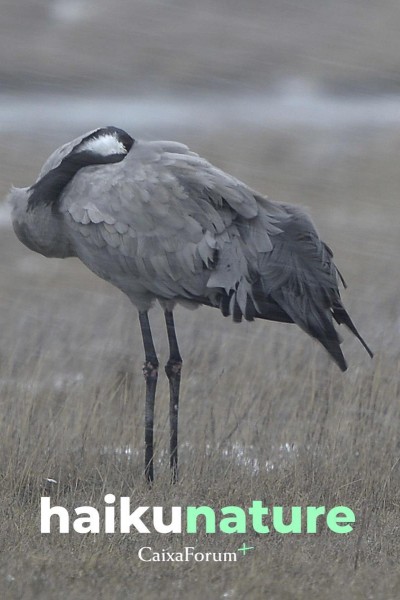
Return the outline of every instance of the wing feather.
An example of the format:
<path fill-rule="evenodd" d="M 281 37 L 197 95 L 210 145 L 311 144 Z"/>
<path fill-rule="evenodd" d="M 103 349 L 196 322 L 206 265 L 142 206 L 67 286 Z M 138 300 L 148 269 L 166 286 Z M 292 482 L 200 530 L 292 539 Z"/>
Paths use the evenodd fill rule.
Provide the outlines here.
<path fill-rule="evenodd" d="M 234 296 L 233 307 L 245 314 L 249 298 L 260 311 L 260 306 L 254 298 L 253 288 L 259 278 L 265 296 L 273 298 L 304 328 L 309 327 L 304 298 L 311 298 L 313 304 L 328 310 L 331 302 L 338 297 L 336 271 L 330 256 L 306 214 L 287 205 L 278 205 L 260 196 L 236 179 L 213 166 L 180 144 L 160 142 L 150 144 L 136 143 L 126 158 L 119 163 L 83 169 L 77 174 L 64 195 L 62 210 L 72 229 L 76 246 L 85 261 L 88 245 L 113 254 L 116 263 L 108 276 L 118 287 L 129 289 L 128 278 L 137 273 L 143 286 L 151 293 L 167 299 L 192 296 L 209 297 L 217 290 Z M 108 263 L 103 255 L 98 260 Z"/>
<path fill-rule="evenodd" d="M 213 287 L 234 291 L 240 279 L 245 280 L 248 275 L 245 246 L 238 233 L 237 219 L 255 218 L 258 212 L 257 202 L 251 189 L 211 165 L 180 144 L 162 142 L 148 144 L 136 143 L 127 158 L 120 163 L 82 169 L 65 190 L 61 205 L 61 210 L 70 228 L 79 256 L 94 270 L 94 260 L 88 260 L 88 256 L 96 249 L 103 253 L 95 259 L 112 270 L 106 277 L 123 289 L 125 279 L 138 272 L 142 284 L 156 295 L 166 293 L 168 298 L 181 296 L 189 299 L 196 294 L 202 297 L 209 295 Z M 270 249 L 272 245 L 267 232 L 257 232 L 256 251 Z M 105 256 L 107 251 L 117 263 L 112 266 Z M 245 302 L 241 295 L 240 305 L 244 306 Z M 252 288 L 248 281 L 248 292 Z"/>

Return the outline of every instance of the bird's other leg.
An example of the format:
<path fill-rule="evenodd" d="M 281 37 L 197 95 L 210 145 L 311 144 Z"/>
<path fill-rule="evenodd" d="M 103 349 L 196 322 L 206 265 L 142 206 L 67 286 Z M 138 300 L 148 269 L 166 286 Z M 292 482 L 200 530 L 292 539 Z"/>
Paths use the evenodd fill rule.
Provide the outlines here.
<path fill-rule="evenodd" d="M 145 425 L 145 475 L 149 483 L 153 482 L 154 477 L 153 462 L 154 464 L 153 443 L 154 407 L 155 396 L 158 376 L 158 368 L 159 364 L 152 337 L 147 311 L 140 311 L 139 317 L 145 353 L 145 360 L 143 368 L 143 372 L 146 383 Z"/>
<path fill-rule="evenodd" d="M 172 311 L 165 310 L 165 316 L 170 352 L 169 359 L 165 367 L 165 371 L 169 381 L 170 393 L 170 406 L 169 410 L 170 420 L 170 463 L 172 482 L 175 483 L 178 478 L 178 419 L 179 399 L 180 381 L 181 377 L 182 361 L 179 350 L 175 330 L 174 320 Z"/>

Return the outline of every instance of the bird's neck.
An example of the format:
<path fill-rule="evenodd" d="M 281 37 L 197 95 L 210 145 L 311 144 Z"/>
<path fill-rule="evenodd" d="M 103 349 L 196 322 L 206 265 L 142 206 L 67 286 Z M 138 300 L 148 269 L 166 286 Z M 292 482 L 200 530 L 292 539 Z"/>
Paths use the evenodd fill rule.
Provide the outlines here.
<path fill-rule="evenodd" d="M 114 154 L 106 156 L 86 151 L 77 153 L 72 153 L 64 158 L 58 166 L 50 170 L 33 185 L 30 189 L 30 196 L 28 202 L 27 210 L 31 211 L 40 206 L 40 205 L 51 206 L 55 212 L 58 208 L 62 193 L 66 187 L 72 180 L 78 171 L 85 167 L 120 162 L 127 154 Z"/>

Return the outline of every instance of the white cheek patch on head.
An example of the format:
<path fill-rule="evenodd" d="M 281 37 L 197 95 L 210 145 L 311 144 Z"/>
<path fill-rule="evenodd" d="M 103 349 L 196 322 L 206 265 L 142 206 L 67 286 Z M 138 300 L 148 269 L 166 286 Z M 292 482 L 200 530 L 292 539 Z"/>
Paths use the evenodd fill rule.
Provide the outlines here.
<path fill-rule="evenodd" d="M 115 154 L 125 154 L 128 152 L 122 142 L 118 139 L 116 135 L 111 133 L 107 133 L 97 137 L 93 137 L 85 141 L 78 147 L 77 151 L 80 152 L 87 151 L 102 155 L 103 156 L 107 156 Z"/>

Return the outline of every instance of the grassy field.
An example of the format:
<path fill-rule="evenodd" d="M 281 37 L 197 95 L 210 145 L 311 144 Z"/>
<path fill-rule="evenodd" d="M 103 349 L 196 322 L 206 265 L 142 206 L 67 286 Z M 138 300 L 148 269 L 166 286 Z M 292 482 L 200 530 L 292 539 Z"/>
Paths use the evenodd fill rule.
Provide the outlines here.
<path fill-rule="evenodd" d="M 399 598 L 400 425 L 399 352 L 398 202 L 400 145 L 398 132 L 351 133 L 349 140 L 342 141 L 339 134 L 298 129 L 287 133 L 228 131 L 191 135 L 184 140 L 218 164 L 274 198 L 308 205 L 323 237 L 334 248 L 336 261 L 350 287 L 342 295 L 353 319 L 376 354 L 372 362 L 355 339 L 343 330 L 343 347 L 350 369 L 342 375 L 319 345 L 294 326 L 263 322 L 234 324 L 213 309 L 176 310 L 177 329 L 184 361 L 180 423 L 180 483 L 171 487 L 168 477 L 168 391 L 166 378 L 160 375 L 156 411 L 156 483 L 150 490 L 143 480 L 144 381 L 141 373 L 142 347 L 136 312 L 125 298 L 74 260 L 49 261 L 24 249 L 10 229 L 1 229 L 0 302 L 0 545 L 0 593 L 2 598 L 147 598 L 169 598 L 374 599 Z M 133 506 L 208 505 L 217 508 L 233 504 L 247 508 L 257 498 L 269 506 L 346 505 L 357 514 L 353 533 L 339 536 L 323 528 L 315 535 L 244 534 L 118 535 L 40 534 L 39 497 L 50 494 L 54 503 L 71 509 L 84 504 L 102 508 L 105 493 L 131 496 Z M 21 136 L 10 143 L 0 137 L 1 191 L 4 195 L 9 184 L 29 185 L 53 142 L 45 138 L 32 159 L 33 139 Z M 255 548 L 235 563 L 143 563 L 136 554 L 141 546 L 179 551 L 183 546 L 195 546 L 198 551 L 235 551 L 244 543 Z M 161 364 L 168 356 L 161 310 L 154 310 L 151 317 Z"/>

